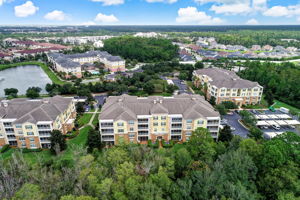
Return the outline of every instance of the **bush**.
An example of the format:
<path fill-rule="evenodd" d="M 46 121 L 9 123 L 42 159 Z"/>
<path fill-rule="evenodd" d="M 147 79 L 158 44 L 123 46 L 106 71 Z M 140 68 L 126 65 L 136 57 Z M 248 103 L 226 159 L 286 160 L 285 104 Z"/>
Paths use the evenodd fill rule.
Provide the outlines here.
<path fill-rule="evenodd" d="M 151 140 L 148 140 L 148 147 L 154 148 L 158 148 L 159 146 L 158 140 L 154 141 L 156 142 L 154 143 L 153 144 Z"/>
<path fill-rule="evenodd" d="M 170 148 L 174 146 L 174 141 L 172 140 L 171 139 L 168 143 L 166 142 L 165 141 L 163 138 L 162 143 L 163 147 L 166 148 Z"/>
<path fill-rule="evenodd" d="M 0 153 L 3 153 L 9 150 L 10 148 L 11 147 L 7 144 L 5 145 L 1 148 Z"/>

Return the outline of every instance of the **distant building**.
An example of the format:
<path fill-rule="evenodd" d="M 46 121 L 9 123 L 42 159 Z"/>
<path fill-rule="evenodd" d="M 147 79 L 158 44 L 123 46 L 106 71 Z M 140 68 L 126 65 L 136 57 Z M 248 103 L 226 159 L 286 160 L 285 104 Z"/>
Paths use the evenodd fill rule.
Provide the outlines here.
<path fill-rule="evenodd" d="M 265 51 L 272 51 L 273 49 L 273 47 L 269 45 L 266 45 L 262 47 L 262 50 Z"/>
<path fill-rule="evenodd" d="M 220 120 L 220 116 L 208 102 L 204 98 L 199 95 L 188 95 L 178 95 L 171 97 L 150 96 L 150 97 L 140 97 L 124 95 L 120 96 L 112 96 L 108 97 L 103 107 L 99 116 L 99 125 L 102 141 L 108 144 L 117 144 L 121 139 L 126 142 L 141 143 L 146 143 L 149 139 L 153 142 L 160 139 L 164 139 L 167 142 L 171 140 L 178 141 L 188 141 L 193 131 L 200 127 L 207 128 L 215 139 L 218 136 Z"/>
<path fill-rule="evenodd" d="M 41 148 L 46 148 L 50 147 L 50 133 L 54 130 L 59 130 L 64 134 L 73 129 L 74 125 L 74 120 L 76 117 L 75 105 L 72 98 L 64 98 L 60 96 L 56 96 L 54 97 L 36 100 L 22 99 L 4 100 L 0 102 L 0 146 L 7 144 L 15 147 L 32 149 Z"/>
<path fill-rule="evenodd" d="M 254 51 L 260 51 L 261 50 L 261 46 L 259 45 L 252 45 L 252 46 L 251 50 Z"/>
<path fill-rule="evenodd" d="M 260 103 L 262 96 L 263 91 L 263 87 L 256 82 L 251 81 L 242 79 L 238 76 L 237 76 L 235 72 L 213 67 L 213 68 L 200 69 L 193 72 L 194 78 L 194 83 L 196 87 L 202 86 L 203 90 L 206 94 L 206 95 L 209 100 L 212 96 L 216 98 L 216 103 L 218 104 L 224 101 L 232 101 L 240 106 L 247 104 L 256 104 Z"/>

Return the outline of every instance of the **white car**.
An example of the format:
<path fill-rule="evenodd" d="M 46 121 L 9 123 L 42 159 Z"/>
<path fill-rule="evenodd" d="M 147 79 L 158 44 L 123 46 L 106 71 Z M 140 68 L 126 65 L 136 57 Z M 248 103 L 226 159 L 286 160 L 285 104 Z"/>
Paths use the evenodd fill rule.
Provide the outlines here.
<path fill-rule="evenodd" d="M 273 128 L 276 130 L 280 130 L 280 126 L 278 125 L 272 125 L 272 129 Z"/>
<path fill-rule="evenodd" d="M 289 128 L 293 129 L 297 128 L 295 126 L 291 125 L 290 124 Z"/>
<path fill-rule="evenodd" d="M 230 126 L 231 131 L 235 131 L 236 129 L 234 127 Z"/>

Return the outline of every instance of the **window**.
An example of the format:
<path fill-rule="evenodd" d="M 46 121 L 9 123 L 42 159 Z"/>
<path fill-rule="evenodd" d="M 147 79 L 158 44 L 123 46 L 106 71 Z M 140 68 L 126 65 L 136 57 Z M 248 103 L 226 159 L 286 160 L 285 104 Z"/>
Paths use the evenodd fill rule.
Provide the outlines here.
<path fill-rule="evenodd" d="M 123 122 L 119 122 L 118 124 L 117 122 L 117 126 L 123 126 L 125 124 Z"/>
<path fill-rule="evenodd" d="M 22 125 L 18 124 L 14 126 L 17 128 L 22 128 Z"/>
<path fill-rule="evenodd" d="M 133 132 L 134 130 L 134 128 L 130 128 L 130 131 Z"/>
<path fill-rule="evenodd" d="M 191 126 L 187 126 L 188 131 L 189 130 L 193 128 Z"/>
<path fill-rule="evenodd" d="M 29 138 L 30 142 L 34 142 L 34 138 Z"/>
<path fill-rule="evenodd" d="M 158 123 L 156 122 L 152 124 L 154 125 L 152 126 L 158 126 Z"/>
<path fill-rule="evenodd" d="M 192 132 L 186 132 L 186 136 L 191 136 L 192 134 Z"/>
<path fill-rule="evenodd" d="M 185 122 L 189 124 L 193 122 L 192 121 L 191 119 L 187 119 L 189 120 L 185 120 L 187 121 Z"/>
<path fill-rule="evenodd" d="M 154 120 L 158 120 L 158 116 L 154 116 L 153 119 Z"/>
<path fill-rule="evenodd" d="M 131 125 L 134 125 L 134 121 L 130 120 L 132 121 L 129 121 L 130 126 Z"/>
<path fill-rule="evenodd" d="M 26 139 L 23 137 L 19 137 L 20 142 L 21 141 L 24 141 Z"/>
<path fill-rule="evenodd" d="M 202 120 L 198 120 L 198 125 L 203 125 L 204 123 L 204 121 Z"/>
<path fill-rule="evenodd" d="M 166 120 L 166 116 L 162 116 L 161 119 L 162 120 Z"/>
<path fill-rule="evenodd" d="M 27 125 L 26 124 L 25 129 L 32 129 L 32 125 Z"/>
<path fill-rule="evenodd" d="M 31 146 L 33 148 L 37 146 L 34 144 L 30 144 L 30 148 Z"/>
<path fill-rule="evenodd" d="M 156 129 L 155 127 L 154 132 L 157 132 L 157 128 Z"/>
<path fill-rule="evenodd" d="M 34 133 L 32 132 L 27 132 L 27 135 L 34 135 Z"/>
<path fill-rule="evenodd" d="M 118 133 L 124 133 L 124 129 L 118 129 Z"/>
<path fill-rule="evenodd" d="M 135 136 L 135 134 L 129 134 L 130 139 L 131 138 L 134 138 Z"/>
<path fill-rule="evenodd" d="M 23 135 L 23 132 L 22 131 L 18 131 L 19 136 L 20 135 Z"/>
<path fill-rule="evenodd" d="M 161 122 L 161 126 L 166 126 L 166 122 Z"/>

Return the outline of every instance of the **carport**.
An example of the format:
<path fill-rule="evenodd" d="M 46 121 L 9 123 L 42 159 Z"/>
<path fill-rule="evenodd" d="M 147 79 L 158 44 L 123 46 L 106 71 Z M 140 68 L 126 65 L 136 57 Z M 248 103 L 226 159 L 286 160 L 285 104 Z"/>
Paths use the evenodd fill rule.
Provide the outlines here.
<path fill-rule="evenodd" d="M 269 125 L 266 121 L 260 120 L 262 121 L 257 121 L 257 124 L 255 125 L 260 126 L 269 126 Z"/>
<path fill-rule="evenodd" d="M 292 117 L 286 114 L 279 114 L 275 116 L 279 117 L 277 118 L 280 119 L 292 119 Z"/>
<path fill-rule="evenodd" d="M 277 136 L 278 135 L 274 132 L 265 132 L 264 134 L 269 138 L 271 139 L 272 138 Z"/>
<path fill-rule="evenodd" d="M 266 115 L 260 115 L 260 118 L 264 120 L 267 119 L 268 119 L 270 118 Z"/>
<path fill-rule="evenodd" d="M 269 120 L 266 122 L 270 125 L 278 125 L 275 121 L 271 120 Z"/>
<path fill-rule="evenodd" d="M 269 119 L 278 119 L 278 116 L 273 114 L 269 115 L 268 114 Z"/>
<path fill-rule="evenodd" d="M 289 125 L 300 125 L 300 122 L 296 120 L 285 120 L 285 122 Z"/>
<path fill-rule="evenodd" d="M 277 120 L 275 121 L 278 125 L 283 126 L 287 126 L 288 124 L 283 120 Z"/>

